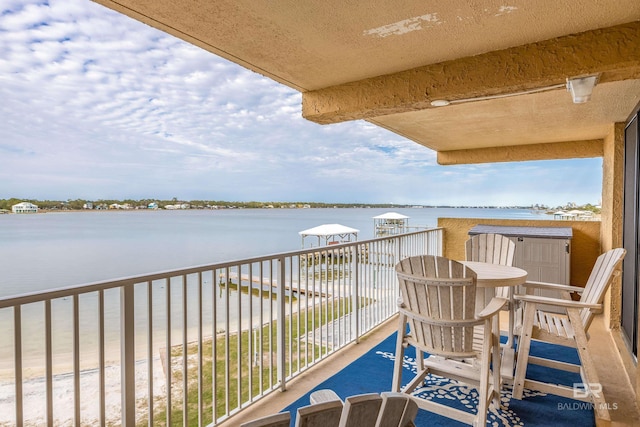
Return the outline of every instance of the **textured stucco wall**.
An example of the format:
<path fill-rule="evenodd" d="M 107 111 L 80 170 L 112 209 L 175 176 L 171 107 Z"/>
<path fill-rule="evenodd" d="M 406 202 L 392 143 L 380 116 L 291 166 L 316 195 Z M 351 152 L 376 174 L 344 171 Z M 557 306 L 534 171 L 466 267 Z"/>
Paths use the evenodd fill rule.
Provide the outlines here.
<path fill-rule="evenodd" d="M 304 118 L 317 123 L 326 124 L 359 119 L 364 119 L 431 108 L 430 102 L 437 99 L 454 100 L 511 93 L 553 85 L 564 82 L 567 76 L 577 76 L 600 73 L 600 83 L 637 78 L 638 69 L 632 63 L 639 55 L 637 48 L 638 32 L 638 22 L 629 23 L 514 47 L 427 65 L 394 73 L 386 74 L 310 91 L 303 93 L 302 109 Z"/>
<path fill-rule="evenodd" d="M 603 155 L 603 186 L 601 241 L 603 251 L 622 246 L 624 203 L 624 196 L 623 192 L 624 180 L 624 123 L 617 123 L 612 125 L 611 132 L 604 140 Z M 621 277 L 617 277 L 613 282 L 605 300 L 605 323 L 614 330 L 620 327 L 621 315 Z"/>
<path fill-rule="evenodd" d="M 617 123 L 612 126 L 611 133 L 604 139 L 603 154 L 602 232 L 601 236 L 603 251 L 616 247 L 622 246 L 622 230 L 624 207 L 624 196 L 623 192 L 624 178 L 624 123 Z"/>
<path fill-rule="evenodd" d="M 557 159 L 568 159 L 594 157 L 603 157 L 603 144 L 602 140 L 590 140 L 588 141 L 580 141 L 523 145 L 517 145 L 505 147 L 493 147 L 463 150 L 445 151 L 439 151 L 437 155 L 438 164 L 445 165 L 479 163 L 488 163 L 522 161 Z"/>
<path fill-rule="evenodd" d="M 576 221 L 530 220 L 489 219 L 467 218 L 438 218 L 438 226 L 444 228 L 444 241 L 443 256 L 453 259 L 464 259 L 465 255 L 464 242 L 469 238 L 468 233 L 471 228 L 478 224 L 517 226 L 562 227 L 571 227 L 573 231 L 571 263 L 571 285 L 584 287 L 596 259 L 601 254 L 600 235 L 601 222 L 597 221 Z"/>

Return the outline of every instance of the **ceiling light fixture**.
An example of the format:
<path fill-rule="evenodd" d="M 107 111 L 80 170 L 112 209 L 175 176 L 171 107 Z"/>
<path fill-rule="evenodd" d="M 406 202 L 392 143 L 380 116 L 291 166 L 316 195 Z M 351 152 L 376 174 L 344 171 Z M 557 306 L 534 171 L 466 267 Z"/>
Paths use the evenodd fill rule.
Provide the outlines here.
<path fill-rule="evenodd" d="M 432 106 L 437 107 L 447 106 L 451 104 L 451 102 L 447 100 L 434 100 L 430 102 Z"/>
<path fill-rule="evenodd" d="M 571 94 L 574 103 L 584 103 L 590 100 L 593 89 L 596 85 L 598 78 L 598 74 L 593 76 L 589 76 L 577 78 L 567 78 L 566 88 Z"/>

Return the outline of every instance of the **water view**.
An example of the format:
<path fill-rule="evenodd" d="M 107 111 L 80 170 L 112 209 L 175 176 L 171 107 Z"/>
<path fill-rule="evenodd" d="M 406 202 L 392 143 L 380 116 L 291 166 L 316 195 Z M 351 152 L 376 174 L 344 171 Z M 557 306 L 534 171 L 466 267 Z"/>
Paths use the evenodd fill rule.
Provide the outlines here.
<path fill-rule="evenodd" d="M 359 209 L 254 209 L 155 211 L 64 212 L 30 215 L 0 215 L 0 256 L 3 266 L 3 273 L 0 277 L 0 297 L 168 270 L 296 250 L 300 249 L 302 242 L 298 232 L 322 224 L 337 223 L 360 230 L 358 240 L 374 238 L 373 217 L 389 211 L 388 209 Z M 521 209 L 466 208 L 394 209 L 408 217 L 410 226 L 436 227 L 438 217 L 534 219 L 551 219 L 548 215 L 537 211 Z"/>

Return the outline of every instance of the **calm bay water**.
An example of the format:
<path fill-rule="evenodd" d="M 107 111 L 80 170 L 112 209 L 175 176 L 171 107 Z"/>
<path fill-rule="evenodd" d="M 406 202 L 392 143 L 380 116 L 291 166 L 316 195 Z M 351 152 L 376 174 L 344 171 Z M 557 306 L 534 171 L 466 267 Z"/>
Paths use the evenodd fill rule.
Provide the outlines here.
<path fill-rule="evenodd" d="M 220 210 L 67 212 L 28 215 L 0 215 L 0 297 L 19 294 L 192 266 L 296 250 L 302 246 L 298 232 L 322 224 L 337 223 L 361 230 L 357 239 L 362 240 L 373 238 L 373 217 L 389 211 L 385 209 L 242 209 Z M 420 209 L 393 209 L 410 217 L 409 226 L 436 226 L 438 217 L 537 219 L 549 219 L 547 215 L 528 210 L 512 209 L 450 208 L 424 208 Z"/>

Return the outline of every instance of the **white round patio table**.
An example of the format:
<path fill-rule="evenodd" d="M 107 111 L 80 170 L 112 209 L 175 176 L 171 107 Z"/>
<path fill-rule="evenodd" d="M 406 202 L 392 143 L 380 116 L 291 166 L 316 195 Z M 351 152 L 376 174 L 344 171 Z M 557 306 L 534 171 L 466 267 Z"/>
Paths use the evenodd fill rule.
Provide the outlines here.
<path fill-rule="evenodd" d="M 517 286 L 526 282 L 528 272 L 517 267 L 473 261 L 461 261 L 459 262 L 468 267 L 477 274 L 477 287 L 490 288 L 509 286 Z"/>

